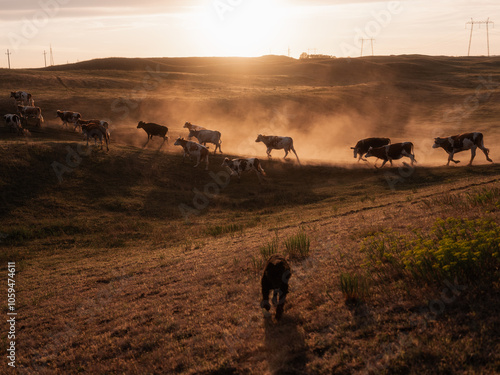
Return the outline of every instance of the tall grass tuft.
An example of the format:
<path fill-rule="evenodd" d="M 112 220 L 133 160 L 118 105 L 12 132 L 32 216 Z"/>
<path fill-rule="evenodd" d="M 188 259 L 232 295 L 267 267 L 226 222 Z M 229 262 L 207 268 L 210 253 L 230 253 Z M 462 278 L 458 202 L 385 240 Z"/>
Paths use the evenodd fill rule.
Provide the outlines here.
<path fill-rule="evenodd" d="M 358 274 L 342 273 L 340 276 L 340 288 L 342 292 L 347 303 L 350 303 L 363 301 L 368 294 L 368 283 L 366 278 Z"/>
<path fill-rule="evenodd" d="M 225 234 L 239 232 L 243 231 L 244 226 L 240 224 L 229 224 L 225 225 L 221 225 L 211 226 L 207 228 L 206 233 L 212 236 L 216 237 Z"/>
<path fill-rule="evenodd" d="M 289 256 L 291 260 L 292 259 L 301 259 L 305 258 L 309 256 L 310 246 L 310 240 L 306 233 L 301 229 L 300 232 L 294 235 L 287 238 L 284 242 L 285 250 L 285 254 Z"/>

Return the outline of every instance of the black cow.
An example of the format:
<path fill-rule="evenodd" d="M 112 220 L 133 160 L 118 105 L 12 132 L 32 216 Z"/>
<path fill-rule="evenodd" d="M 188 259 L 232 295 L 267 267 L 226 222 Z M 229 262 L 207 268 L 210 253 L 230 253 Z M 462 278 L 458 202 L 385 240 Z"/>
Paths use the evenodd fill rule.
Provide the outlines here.
<path fill-rule="evenodd" d="M 162 143 L 160 146 L 160 149 L 166 140 L 168 144 L 168 136 L 166 135 L 168 131 L 168 129 L 166 126 L 160 125 L 153 123 L 146 123 L 142 121 L 141 120 L 138 124 L 137 128 L 139 129 L 141 128 L 145 130 L 148 136 L 148 141 L 144 144 L 143 149 L 147 145 L 150 139 L 154 136 L 162 137 L 164 141 Z"/>
<path fill-rule="evenodd" d="M 362 156 L 367 153 L 370 148 L 376 148 L 384 146 L 390 144 L 391 140 L 388 138 L 378 138 L 374 137 L 372 138 L 368 138 L 360 140 L 357 143 L 354 147 L 350 148 L 354 150 L 354 159 L 359 155 L 358 162 L 361 160 L 366 161 L 368 160 L 363 158 Z"/>
<path fill-rule="evenodd" d="M 261 308 L 265 308 L 268 312 L 271 307 L 269 301 L 269 294 L 271 290 L 273 291 L 272 304 L 277 306 L 275 316 L 278 321 L 283 313 L 286 300 L 286 295 L 288 294 L 289 282 L 291 275 L 291 269 L 286 259 L 279 255 L 272 255 L 267 261 L 261 281 L 262 295 Z"/>

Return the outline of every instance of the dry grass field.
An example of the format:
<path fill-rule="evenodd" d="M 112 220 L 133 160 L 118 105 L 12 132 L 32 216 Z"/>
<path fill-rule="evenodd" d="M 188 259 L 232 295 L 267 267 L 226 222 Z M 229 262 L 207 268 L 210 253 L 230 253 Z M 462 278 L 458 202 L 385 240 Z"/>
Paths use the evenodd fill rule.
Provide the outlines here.
<path fill-rule="evenodd" d="M 500 58 L 467 58 L 402 56 L 300 61 L 276 56 L 252 58 L 104 59 L 37 70 L 0 70 L 3 93 L 0 98 L 0 114 L 15 113 L 9 91 L 24 90 L 32 93 L 46 120 L 41 129 L 29 125 L 30 136 L 18 137 L 0 125 L 0 279 L 7 293 L 7 262 L 16 262 L 16 367 L 19 374 L 492 374 L 500 372 L 500 269 L 500 127 Z M 289 257 L 293 274 L 282 320 L 265 317 L 260 306 L 260 280 L 265 252 L 271 248 Z M 413 169 L 396 160 L 393 167 L 375 170 L 373 161 L 357 163 L 350 148 L 359 139 L 371 136 L 389 136 L 393 142 L 413 141 L 418 162 Z M 172 144 L 178 136 L 187 136 L 185 121 L 221 131 L 223 154 L 211 155 L 209 171 L 183 160 L 181 149 Z M 85 144 L 80 133 L 62 127 L 55 115 L 56 109 L 79 111 L 84 117 L 110 120 L 111 145 L 109 153 Z M 469 151 L 456 155 L 462 163 L 446 167 L 447 153 L 431 148 L 434 137 L 481 130 L 494 163 L 488 163 L 480 150 L 469 168 Z M 225 157 L 259 157 L 268 176 L 261 185 L 253 173 L 229 181 L 220 165 Z M 292 135 L 302 166 L 292 156 L 284 162 L 282 149 L 273 151 L 273 160 L 267 160 L 263 143 L 254 143 L 258 134 Z M 155 138 L 143 149 L 147 134 L 136 127 L 139 119 L 169 126 L 170 144 Z M 301 232 L 310 240 L 310 249 L 300 256 L 287 252 L 284 241 Z M 6 323 L 0 334 L 3 354 L 9 347 Z M 0 373 L 10 373 L 4 354 Z M 7 301 L 2 297 L 2 313 L 7 317 Z"/>

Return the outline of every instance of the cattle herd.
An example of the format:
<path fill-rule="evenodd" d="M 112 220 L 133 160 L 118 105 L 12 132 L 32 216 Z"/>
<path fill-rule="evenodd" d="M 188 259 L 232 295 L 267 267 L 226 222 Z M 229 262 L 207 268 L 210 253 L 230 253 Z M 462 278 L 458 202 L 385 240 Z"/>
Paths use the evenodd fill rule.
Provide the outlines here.
<path fill-rule="evenodd" d="M 392 161 L 406 157 L 410 159 L 412 165 L 416 162 L 413 142 L 396 143 L 392 144 L 390 138 L 363 138 L 353 147 L 354 153 L 354 158 L 358 158 L 358 162 L 368 157 L 375 157 L 382 160 L 381 169 L 388 161 L 392 166 Z M 186 122 L 184 126 L 189 132 L 187 139 L 179 137 L 174 144 L 183 148 L 183 161 L 187 155 L 196 159 L 195 168 L 204 160 L 207 170 L 209 165 L 209 150 L 207 143 L 215 145 L 214 154 L 218 151 L 222 153 L 221 145 L 222 141 L 220 132 Z M 44 121 L 40 107 L 35 107 L 33 95 L 23 91 L 10 92 L 18 112 L 3 115 L 5 122 L 10 131 L 20 135 L 28 135 L 27 125 L 29 120 L 34 119 L 36 127 L 40 127 Z M 489 157 L 489 151 L 484 145 L 483 134 L 479 132 L 472 132 L 452 136 L 435 138 L 433 148 L 443 148 L 449 156 L 447 166 L 451 161 L 458 163 L 453 157 L 458 152 L 468 150 L 472 151 L 469 166 L 474 160 L 477 148 L 482 150 L 488 161 L 493 162 Z M 57 110 L 56 116 L 62 120 L 63 126 L 67 127 L 72 124 L 75 132 L 79 127 L 88 143 L 89 139 L 94 139 L 95 145 L 99 139 L 102 150 L 104 142 L 108 151 L 110 135 L 108 122 L 96 119 L 84 120 L 79 112 Z M 240 177 L 241 173 L 247 171 L 254 171 L 261 182 L 261 177 L 266 175 L 258 158 L 232 159 L 225 158 L 222 165 L 230 170 L 231 174 Z M 294 153 L 300 166 L 300 161 L 293 145 L 292 137 L 268 136 L 259 134 L 254 142 L 262 142 L 267 148 L 266 152 L 269 159 L 273 149 L 283 149 L 285 153 L 285 160 L 290 151 Z M 144 148 L 154 135 L 163 138 L 162 147 L 164 142 L 168 142 L 168 128 L 162 125 L 140 121 L 137 128 L 146 131 L 148 138 Z M 194 136 L 198 142 L 191 141 Z"/>

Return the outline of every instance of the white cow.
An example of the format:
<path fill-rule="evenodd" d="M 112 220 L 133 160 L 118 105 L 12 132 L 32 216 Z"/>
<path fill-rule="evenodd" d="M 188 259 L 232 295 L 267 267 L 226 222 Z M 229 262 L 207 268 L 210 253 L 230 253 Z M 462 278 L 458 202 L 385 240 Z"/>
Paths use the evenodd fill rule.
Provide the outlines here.
<path fill-rule="evenodd" d="M 297 160 L 300 166 L 300 161 L 296 152 L 293 146 L 293 139 L 290 137 L 271 136 L 267 136 L 259 134 L 255 142 L 262 142 L 266 145 L 268 158 L 271 158 L 271 154 L 270 154 L 273 149 L 284 149 L 285 153 L 284 160 L 286 158 L 290 150 L 296 155 Z"/>
<path fill-rule="evenodd" d="M 215 148 L 214 153 L 215 154 L 218 148 L 220 153 L 222 153 L 221 148 L 221 134 L 219 131 L 207 130 L 190 130 L 189 134 L 189 138 L 193 137 L 197 138 L 199 143 L 205 145 L 207 144 L 205 143 L 211 143 L 215 144 Z"/>

